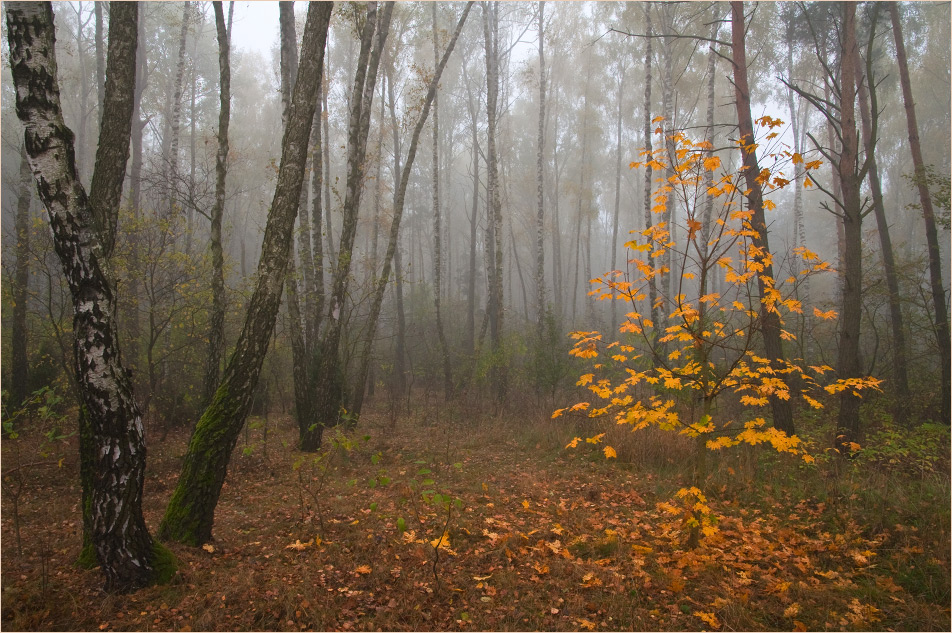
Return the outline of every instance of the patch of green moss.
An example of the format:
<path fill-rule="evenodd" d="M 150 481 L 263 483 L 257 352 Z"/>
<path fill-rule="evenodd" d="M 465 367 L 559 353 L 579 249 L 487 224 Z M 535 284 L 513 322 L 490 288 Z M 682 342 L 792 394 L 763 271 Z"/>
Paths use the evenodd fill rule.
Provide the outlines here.
<path fill-rule="evenodd" d="M 152 553 L 151 562 L 154 571 L 153 584 L 167 584 L 176 574 L 178 566 L 178 561 L 172 552 L 158 541 L 154 541 Z"/>
<path fill-rule="evenodd" d="M 84 543 L 84 545 L 76 561 L 77 566 L 83 569 L 94 569 L 98 567 L 99 563 L 96 557 L 94 549 L 91 542 Z"/>

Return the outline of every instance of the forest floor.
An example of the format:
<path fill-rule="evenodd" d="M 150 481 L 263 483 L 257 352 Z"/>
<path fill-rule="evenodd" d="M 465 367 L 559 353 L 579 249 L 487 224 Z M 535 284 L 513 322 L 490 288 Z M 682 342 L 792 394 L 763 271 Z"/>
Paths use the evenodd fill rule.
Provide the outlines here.
<path fill-rule="evenodd" d="M 2 629 L 16 630 L 950 630 L 949 471 L 886 479 L 848 468 L 837 477 L 750 449 L 732 463 L 721 463 L 704 487 L 707 504 L 694 511 L 698 497 L 677 493 L 685 484 L 683 444 L 647 451 L 649 438 L 616 439 L 620 459 L 606 460 L 597 447 L 564 448 L 577 432 L 573 422 L 515 418 L 490 419 L 433 406 L 392 422 L 382 411 L 370 411 L 350 439 L 334 444 L 331 431 L 320 459 L 293 450 L 295 435 L 288 417 L 271 416 L 265 447 L 261 418 L 240 439 L 216 514 L 215 541 L 201 549 L 172 545 L 180 570 L 171 583 L 124 595 L 104 595 L 100 571 L 77 568 L 81 531 L 75 440 L 61 451 L 65 461 L 23 469 L 26 477 L 18 500 L 22 553 L 17 553 L 11 493 L 4 491 L 2 530 Z M 154 532 L 175 483 L 188 438 L 184 429 L 150 443 L 144 506 L 147 521 Z M 31 462 L 24 446 L 13 456 L 15 442 L 3 441 L 3 465 Z M 693 515 L 709 531 L 693 533 L 686 523 Z"/>

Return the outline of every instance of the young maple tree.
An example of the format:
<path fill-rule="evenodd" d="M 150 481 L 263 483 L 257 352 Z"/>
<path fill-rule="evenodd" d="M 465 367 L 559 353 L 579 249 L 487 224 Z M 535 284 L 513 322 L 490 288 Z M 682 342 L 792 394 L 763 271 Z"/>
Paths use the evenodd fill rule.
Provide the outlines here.
<path fill-rule="evenodd" d="M 593 372 L 582 375 L 576 385 L 587 387 L 598 399 L 569 406 L 568 411 L 587 411 L 590 418 L 614 413 L 617 423 L 631 425 L 634 431 L 652 426 L 697 438 L 696 480 L 704 477 L 704 451 L 742 444 L 769 444 L 778 451 L 801 455 L 807 462 L 813 461 L 800 438 L 769 425 L 764 416 L 749 416 L 749 420 L 715 419 L 717 398 L 725 392 L 739 393 L 741 405 L 765 407 L 771 397 L 790 399 L 796 383 L 801 397 L 815 409 L 824 405 L 813 396 L 832 369 L 827 366 L 803 366 L 791 361 L 765 358 L 759 348 L 765 313 L 780 318 L 803 311 L 795 289 L 806 277 L 832 269 L 815 254 L 800 246 L 793 251 L 805 267 L 781 281 L 762 274 L 774 257 L 758 238 L 741 184 L 746 174 L 725 169 L 707 141 L 696 142 L 677 131 L 672 155 L 667 148 L 641 152 L 643 160 L 630 165 L 663 172 L 673 165 L 673 176 L 657 179 L 653 213 L 662 214 L 674 203 L 682 209 L 685 223 L 676 232 L 682 239 L 674 241 L 671 229 L 664 220 L 637 233 L 640 237 L 625 244 L 632 254 L 625 272 L 616 270 L 594 280 L 592 294 L 600 300 L 626 301 L 631 308 L 619 329 L 620 339 L 608 342 L 599 331 L 573 331 L 572 356 L 594 360 Z M 773 145 L 765 154 L 772 167 L 763 167 L 757 177 L 766 195 L 777 192 L 790 183 L 779 169 L 789 164 L 802 164 L 806 174 L 820 166 L 821 160 L 805 161 L 801 154 L 791 152 L 779 141 L 781 121 L 765 116 L 756 121 Z M 646 305 L 646 294 L 652 280 L 670 274 L 669 261 L 681 271 L 675 296 L 666 295 L 661 283 L 654 306 Z M 821 386 L 829 394 L 879 387 L 880 381 L 869 377 L 833 380 Z M 677 407 L 675 395 L 689 392 L 689 407 Z M 665 323 L 653 323 L 650 313 L 668 314 Z M 837 313 L 813 310 L 820 319 L 834 319 Z M 604 433 L 587 438 L 591 444 L 601 443 Z M 776 203 L 765 197 L 764 209 L 776 209 Z M 605 457 L 616 457 L 613 447 L 604 446 Z M 795 340 L 794 334 L 781 329 L 783 340 Z M 575 448 L 582 439 L 577 437 L 568 445 Z M 756 146 L 746 145 L 742 151 L 752 151 Z M 813 186 L 807 174 L 804 185 Z M 757 283 L 765 284 L 762 296 Z M 553 418 L 567 410 L 558 409 Z"/>

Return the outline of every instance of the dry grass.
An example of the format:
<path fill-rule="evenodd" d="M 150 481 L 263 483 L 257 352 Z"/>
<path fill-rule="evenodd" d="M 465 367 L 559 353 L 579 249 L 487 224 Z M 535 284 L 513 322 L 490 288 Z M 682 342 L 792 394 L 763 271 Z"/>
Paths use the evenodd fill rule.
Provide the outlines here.
<path fill-rule="evenodd" d="M 617 630 L 789 629 L 948 629 L 948 526 L 926 522 L 938 534 L 925 534 L 912 525 L 864 526 L 848 497 L 835 504 L 810 497 L 816 489 L 785 490 L 763 485 L 776 472 L 742 472 L 745 456 L 710 480 L 710 503 L 720 531 L 688 550 L 680 521 L 657 507 L 685 482 L 684 460 L 691 450 L 674 437 L 610 432 L 621 459 L 607 463 L 595 447 L 564 451 L 565 442 L 585 430 L 575 421 L 549 421 L 547 415 L 490 419 L 461 409 L 439 409 L 435 404 L 393 424 L 383 407 L 366 415 L 357 434 L 371 437 L 352 450 L 334 449 L 320 464 L 292 449 L 295 437 L 289 419 L 271 420 L 266 456 L 260 427 L 249 431 L 239 443 L 218 508 L 213 551 L 173 546 L 181 571 L 171 584 L 123 596 L 102 595 L 100 572 L 75 567 L 80 542 L 79 489 L 74 445 L 63 468 L 32 470 L 21 504 L 24 553 L 16 555 L 8 499 L 4 499 L 2 564 L 2 627 L 7 630 L 577 630 L 591 628 Z M 172 437 L 150 447 L 144 511 L 149 524 L 156 527 L 177 477 L 187 437 Z M 420 494 L 427 489 L 460 501 L 460 507 L 425 503 Z M 431 546 L 446 529 L 451 551 Z M 3 442 L 5 465 L 11 443 Z"/>

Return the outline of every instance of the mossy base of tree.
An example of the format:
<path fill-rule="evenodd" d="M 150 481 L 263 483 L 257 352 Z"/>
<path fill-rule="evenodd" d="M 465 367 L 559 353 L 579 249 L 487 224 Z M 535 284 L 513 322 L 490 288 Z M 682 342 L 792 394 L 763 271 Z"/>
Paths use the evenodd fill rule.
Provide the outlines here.
<path fill-rule="evenodd" d="M 178 567 L 178 561 L 172 552 L 158 541 L 154 541 L 150 560 L 153 570 L 153 579 L 151 584 L 158 585 L 167 584 L 176 574 Z M 91 570 L 100 567 L 92 543 L 86 543 L 76 561 L 77 566 L 83 569 Z"/>
<path fill-rule="evenodd" d="M 194 547 L 198 547 L 207 540 L 201 538 L 198 534 L 200 526 L 189 506 L 183 504 L 183 500 L 177 490 L 169 503 L 159 529 L 158 535 L 160 539 Z"/>
<path fill-rule="evenodd" d="M 76 565 L 80 568 L 90 570 L 98 567 L 99 563 L 96 557 L 94 549 L 91 542 L 85 542 L 83 547 L 76 561 Z"/>
<path fill-rule="evenodd" d="M 176 574 L 178 567 L 178 562 L 174 554 L 166 547 L 157 541 L 154 541 L 151 562 L 154 572 L 153 584 L 160 585 L 167 584 Z"/>

